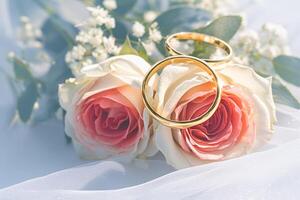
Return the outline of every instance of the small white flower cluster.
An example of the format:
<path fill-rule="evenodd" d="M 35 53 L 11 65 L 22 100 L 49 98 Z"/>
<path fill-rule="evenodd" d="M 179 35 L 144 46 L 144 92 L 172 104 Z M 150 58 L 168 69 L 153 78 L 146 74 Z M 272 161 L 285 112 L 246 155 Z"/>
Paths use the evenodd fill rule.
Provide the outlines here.
<path fill-rule="evenodd" d="M 25 48 L 40 48 L 42 47 L 42 43 L 38 40 L 42 37 L 42 33 L 41 30 L 33 25 L 30 20 L 27 16 L 21 16 L 20 19 L 21 24 L 18 36 L 21 42 L 21 45 Z"/>
<path fill-rule="evenodd" d="M 144 25 L 143 25 L 139 22 L 136 21 L 133 25 L 132 27 L 132 31 L 134 36 L 139 38 L 143 36 L 145 33 L 145 29 Z"/>
<path fill-rule="evenodd" d="M 152 55 L 153 51 L 155 51 L 155 43 L 159 43 L 162 39 L 162 37 L 161 33 L 158 29 L 158 25 L 155 21 L 155 23 L 151 24 L 149 28 L 148 29 L 148 37 L 144 38 L 142 42 L 141 40 L 139 41 L 143 43 L 144 48 L 145 48 L 148 55 Z M 132 34 L 136 37 L 140 39 L 144 36 L 146 32 L 145 26 L 139 22 L 136 21 L 133 25 L 132 28 Z"/>
<path fill-rule="evenodd" d="M 113 10 L 117 8 L 117 4 L 115 0 L 105 0 L 103 1 L 103 5 L 106 9 L 110 10 Z"/>
<path fill-rule="evenodd" d="M 149 36 L 148 41 L 149 39 L 152 43 L 153 42 L 157 43 L 161 41 L 162 37 L 161 33 L 158 29 L 158 24 L 155 22 L 150 26 L 148 30 Z M 142 23 L 136 21 L 133 25 L 132 27 L 132 31 L 134 36 L 140 38 L 144 36 L 145 32 L 145 26 L 141 24 Z"/>
<path fill-rule="evenodd" d="M 211 12 L 214 17 L 217 17 L 228 14 L 230 10 L 231 9 L 235 2 L 235 0 L 202 0 L 198 5 L 199 7 L 208 11 Z"/>
<path fill-rule="evenodd" d="M 153 11 L 150 10 L 150 11 L 145 12 L 143 17 L 144 17 L 145 22 L 150 23 L 155 20 L 155 19 L 158 15 L 157 12 Z"/>
<path fill-rule="evenodd" d="M 286 29 L 281 25 L 269 23 L 265 23 L 262 27 L 260 31 L 260 45 L 261 43 L 260 53 L 264 56 L 269 58 L 273 58 L 281 54 L 288 54 L 290 51 L 288 45 L 288 34 Z"/>
<path fill-rule="evenodd" d="M 277 56 L 281 54 L 288 54 L 289 50 L 287 42 L 287 31 L 280 25 L 268 23 L 262 26 L 261 29 L 257 32 L 253 30 L 245 29 L 240 32 L 237 35 L 231 43 L 234 49 L 234 51 L 237 56 L 237 61 L 243 64 L 252 64 L 260 60 L 262 57 L 270 60 Z"/>
<path fill-rule="evenodd" d="M 115 29 L 115 19 L 109 15 L 108 9 L 112 10 L 117 8 L 116 2 L 113 0 L 107 0 L 102 3 L 106 9 L 99 7 L 89 7 L 87 8 L 90 13 L 90 16 L 86 22 L 81 26 L 81 30 L 76 37 L 76 45 L 67 54 L 65 60 L 69 65 L 74 75 L 77 76 L 81 74 L 80 71 L 83 66 L 89 65 L 100 62 L 104 60 L 109 56 L 118 54 L 120 49 L 115 43 L 116 39 L 112 36 L 111 32 L 114 27 Z"/>
<path fill-rule="evenodd" d="M 34 77 L 41 77 L 43 76 L 49 71 L 52 61 L 48 54 L 47 53 L 42 47 L 43 47 L 42 43 L 40 41 L 42 37 L 42 32 L 39 28 L 34 26 L 31 21 L 27 16 L 21 16 L 20 19 L 21 24 L 19 29 L 18 36 L 17 40 L 20 45 L 25 51 L 23 52 L 21 57 L 18 57 L 15 52 L 10 52 L 8 53 L 8 57 L 9 61 L 13 61 L 15 59 L 21 59 L 23 62 L 28 64 L 31 72 Z"/>

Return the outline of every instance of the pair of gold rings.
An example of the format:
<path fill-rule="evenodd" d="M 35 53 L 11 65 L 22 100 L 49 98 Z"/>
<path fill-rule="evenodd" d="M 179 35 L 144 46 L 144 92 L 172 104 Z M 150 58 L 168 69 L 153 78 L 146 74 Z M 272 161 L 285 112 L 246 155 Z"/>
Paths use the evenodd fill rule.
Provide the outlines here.
<path fill-rule="evenodd" d="M 225 63 L 230 61 L 232 54 L 232 50 L 230 46 L 224 41 L 218 38 L 204 34 L 197 33 L 191 32 L 182 32 L 171 35 L 166 39 L 165 46 L 167 50 L 171 56 L 164 59 L 155 64 L 151 70 L 147 73 L 144 79 L 142 86 L 142 95 L 144 103 L 146 107 L 152 116 L 157 120 L 164 125 L 169 127 L 182 129 L 191 127 L 202 123 L 206 121 L 214 114 L 218 107 L 221 100 L 222 88 L 221 84 L 215 71 L 217 65 Z M 147 94 L 149 94 L 148 87 L 147 87 L 149 83 L 151 78 L 162 70 L 166 67 L 173 64 L 177 64 L 180 63 L 188 63 L 198 67 L 212 77 L 213 82 L 215 83 L 216 90 L 216 94 L 214 100 L 205 113 L 198 117 L 194 119 L 186 121 L 179 121 L 166 118 L 159 114 L 151 104 Z M 203 59 L 192 56 L 186 55 L 175 48 L 172 44 L 173 39 L 180 40 L 191 40 L 206 43 L 212 45 L 221 49 L 227 54 L 221 58 L 209 58 Z"/>

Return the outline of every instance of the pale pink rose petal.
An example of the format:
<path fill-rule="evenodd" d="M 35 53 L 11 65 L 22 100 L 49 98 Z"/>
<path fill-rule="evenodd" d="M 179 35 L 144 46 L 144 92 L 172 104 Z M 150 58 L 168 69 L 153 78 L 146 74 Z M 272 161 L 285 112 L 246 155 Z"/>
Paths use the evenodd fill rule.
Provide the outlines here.
<path fill-rule="evenodd" d="M 184 151 L 194 155 L 199 158 L 205 160 L 216 160 L 223 159 L 227 151 L 231 150 L 243 137 L 246 134 L 252 134 L 255 138 L 255 131 L 254 126 L 248 124 L 253 124 L 253 114 L 251 108 L 251 100 L 245 96 L 242 96 L 243 91 L 234 86 L 232 87 L 226 87 L 223 89 L 222 100 L 217 110 L 209 120 L 200 125 L 178 131 L 174 134 L 174 138 Z M 173 114 L 178 120 L 189 120 L 194 119 L 202 115 L 210 106 L 215 96 L 214 92 L 210 91 L 209 92 L 204 90 L 203 86 L 198 87 L 194 87 L 183 96 Z"/>
<path fill-rule="evenodd" d="M 142 138 L 143 126 L 143 122 L 140 115 L 136 109 L 128 99 L 119 92 L 118 88 L 112 89 L 97 93 L 88 97 L 79 104 L 78 114 L 79 116 L 79 123 L 81 123 L 86 135 L 80 137 L 85 139 L 89 138 L 95 142 L 100 144 L 109 146 L 119 151 L 123 151 L 132 146 L 140 139 Z"/>

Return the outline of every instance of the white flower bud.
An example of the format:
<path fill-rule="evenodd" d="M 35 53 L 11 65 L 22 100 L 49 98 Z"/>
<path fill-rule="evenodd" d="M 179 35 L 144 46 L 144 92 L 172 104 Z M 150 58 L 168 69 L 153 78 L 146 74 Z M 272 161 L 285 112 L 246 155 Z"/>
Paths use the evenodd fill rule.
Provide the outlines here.
<path fill-rule="evenodd" d="M 117 8 L 117 4 L 115 0 L 104 0 L 103 3 L 104 7 L 109 10 L 113 10 Z"/>
<path fill-rule="evenodd" d="M 115 44 L 115 38 L 111 36 L 110 35 L 107 39 L 107 37 L 103 37 L 103 44 L 105 49 L 107 53 L 112 54 L 117 54 L 119 50 L 119 49 Z"/>
<path fill-rule="evenodd" d="M 153 21 L 157 16 L 157 13 L 153 11 L 147 11 L 144 15 L 144 20 L 149 23 Z"/>
<path fill-rule="evenodd" d="M 76 45 L 78 46 L 73 47 L 72 51 L 72 55 L 73 59 L 80 60 L 81 60 L 86 52 L 86 49 L 81 45 Z"/>
<path fill-rule="evenodd" d="M 136 21 L 133 25 L 132 28 L 133 35 L 137 37 L 142 37 L 145 33 L 145 27 L 140 23 Z"/>
<path fill-rule="evenodd" d="M 106 18 L 105 26 L 109 29 L 111 29 L 115 28 L 115 19 L 111 17 L 107 17 L 109 18 Z"/>
<path fill-rule="evenodd" d="M 155 23 L 151 25 L 149 29 L 149 38 L 151 41 L 156 42 L 156 43 L 161 41 L 162 37 L 162 36 L 159 30 L 158 29 L 158 25 L 159 24 Z"/>

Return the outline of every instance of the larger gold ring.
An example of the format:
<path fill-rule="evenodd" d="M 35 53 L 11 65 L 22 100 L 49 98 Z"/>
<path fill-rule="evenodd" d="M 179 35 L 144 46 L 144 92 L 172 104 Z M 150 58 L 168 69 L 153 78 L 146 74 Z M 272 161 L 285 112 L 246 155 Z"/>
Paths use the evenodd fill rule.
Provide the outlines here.
<path fill-rule="evenodd" d="M 170 35 L 166 40 L 165 45 L 165 46 L 170 55 L 183 55 L 185 54 L 177 50 L 173 47 L 171 43 L 173 39 L 182 40 L 192 40 L 200 42 L 204 42 L 215 46 L 225 51 L 227 55 L 221 58 L 212 59 L 208 58 L 200 58 L 203 60 L 208 63 L 215 64 L 222 64 L 230 61 L 232 56 L 232 49 L 230 45 L 224 41 L 218 38 L 209 35 L 193 32 L 181 32 Z"/>
<path fill-rule="evenodd" d="M 147 74 L 144 79 L 142 86 L 142 95 L 144 103 L 146 107 L 152 116 L 161 123 L 169 127 L 182 129 L 192 127 L 200 124 L 208 120 L 215 112 L 221 100 L 221 85 L 219 81 L 218 77 L 212 68 L 204 61 L 195 57 L 182 55 L 172 56 L 168 57 L 161 61 L 155 64 L 151 70 Z M 206 113 L 204 113 L 199 117 L 189 121 L 178 121 L 165 118 L 155 111 L 155 109 L 149 102 L 147 95 L 148 84 L 151 78 L 152 77 L 163 69 L 171 64 L 175 64 L 176 63 L 190 63 L 195 65 L 199 67 L 211 76 L 213 77 L 216 87 L 216 95 L 211 105 L 208 109 Z"/>

